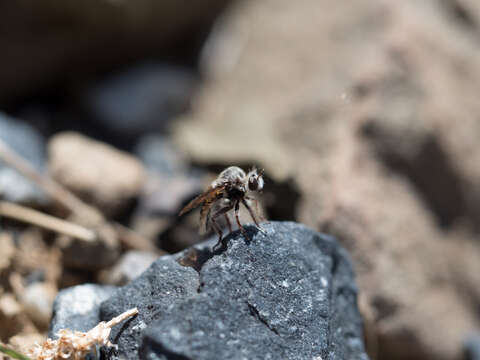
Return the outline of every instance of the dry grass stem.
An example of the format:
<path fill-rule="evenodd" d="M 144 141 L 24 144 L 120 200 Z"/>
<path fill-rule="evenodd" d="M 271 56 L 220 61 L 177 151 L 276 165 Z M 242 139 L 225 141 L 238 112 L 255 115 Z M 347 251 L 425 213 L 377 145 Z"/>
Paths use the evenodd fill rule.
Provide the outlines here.
<path fill-rule="evenodd" d="M 116 325 L 133 316 L 139 313 L 137 308 L 133 308 L 119 315 L 106 323 L 106 326 L 110 328 Z"/>
<path fill-rule="evenodd" d="M 158 254 L 165 254 L 165 252 L 161 251 L 148 239 L 138 234 L 138 233 L 123 225 L 118 223 L 113 224 L 121 242 L 126 248 L 144 251 L 152 252 Z"/>
<path fill-rule="evenodd" d="M 27 161 L 13 151 L 4 142 L 0 140 L 0 160 L 2 161 L 8 166 L 14 169 L 37 185 L 54 200 L 73 213 L 81 213 L 91 211 L 90 207 L 69 191 L 49 178 L 41 174 Z"/>
<path fill-rule="evenodd" d="M 95 232 L 79 225 L 42 213 L 33 209 L 29 208 L 5 201 L 0 201 L 0 216 L 6 217 L 41 227 L 62 234 L 67 235 L 80 240 L 91 242 L 96 240 L 96 236 Z"/>
<path fill-rule="evenodd" d="M 85 203 L 70 191 L 48 177 L 40 173 L 27 161 L 17 154 L 6 144 L 0 139 L 0 161 L 2 161 L 8 166 L 14 169 L 37 185 L 56 202 L 73 214 L 81 218 L 94 219 L 101 222 L 108 223 L 96 208 Z M 124 244 L 128 248 L 148 251 L 152 251 L 156 249 L 154 245 L 148 240 L 129 229 L 117 225 L 115 228 L 117 233 Z M 86 240 L 91 237 L 92 233 L 90 230 L 70 227 L 60 226 L 60 229 L 71 231 L 77 235 L 67 234 L 78 239 Z M 42 226 L 40 224 L 35 225 Z M 68 224 L 73 225 L 73 223 Z"/>

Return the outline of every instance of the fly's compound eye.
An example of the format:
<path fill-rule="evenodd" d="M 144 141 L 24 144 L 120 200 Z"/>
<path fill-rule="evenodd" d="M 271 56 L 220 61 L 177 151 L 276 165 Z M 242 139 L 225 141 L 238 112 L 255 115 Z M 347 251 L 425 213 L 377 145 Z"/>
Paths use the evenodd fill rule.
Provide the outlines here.
<path fill-rule="evenodd" d="M 256 177 L 252 176 L 250 176 L 248 184 L 249 190 L 254 191 L 256 191 L 258 188 L 258 181 Z"/>

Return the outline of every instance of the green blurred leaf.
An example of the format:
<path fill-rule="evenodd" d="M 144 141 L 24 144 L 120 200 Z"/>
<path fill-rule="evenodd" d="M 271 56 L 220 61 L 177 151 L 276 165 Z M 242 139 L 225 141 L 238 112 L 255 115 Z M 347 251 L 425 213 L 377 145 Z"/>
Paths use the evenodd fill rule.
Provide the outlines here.
<path fill-rule="evenodd" d="M 12 358 L 20 360 L 31 360 L 30 358 L 11 349 L 4 346 L 0 344 L 0 352 L 1 352 Z"/>

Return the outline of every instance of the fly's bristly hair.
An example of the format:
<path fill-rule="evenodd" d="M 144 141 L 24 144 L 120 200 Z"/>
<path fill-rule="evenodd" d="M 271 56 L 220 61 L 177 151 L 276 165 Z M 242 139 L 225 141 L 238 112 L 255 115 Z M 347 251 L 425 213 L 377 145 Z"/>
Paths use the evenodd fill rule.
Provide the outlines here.
<path fill-rule="evenodd" d="M 259 222 L 264 220 L 259 211 L 258 201 L 255 195 L 262 192 L 264 186 L 263 173 L 263 169 L 257 169 L 254 167 L 246 173 L 240 168 L 236 166 L 230 166 L 221 172 L 204 193 L 201 194 L 188 203 L 179 213 L 180 216 L 197 207 L 201 206 L 200 217 L 200 233 L 204 233 L 208 231 L 212 228 L 216 231 L 219 237 L 218 243 L 214 246 L 214 250 L 222 245 L 222 241 L 223 235 L 220 227 L 217 222 L 219 217 L 223 217 L 227 224 L 230 232 L 232 232 L 232 226 L 228 214 L 233 211 L 236 223 L 244 236 L 248 238 L 245 230 L 240 222 L 238 214 L 240 205 L 244 206 L 248 211 L 257 228 L 264 233 L 265 231 L 260 227 Z"/>

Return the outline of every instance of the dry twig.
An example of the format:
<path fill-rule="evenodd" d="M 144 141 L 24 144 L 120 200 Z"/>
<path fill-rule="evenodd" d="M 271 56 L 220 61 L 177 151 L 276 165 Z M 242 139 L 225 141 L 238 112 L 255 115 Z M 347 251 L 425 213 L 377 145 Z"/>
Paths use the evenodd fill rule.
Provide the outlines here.
<path fill-rule="evenodd" d="M 107 222 L 102 215 L 96 208 L 85 203 L 70 191 L 48 177 L 41 174 L 30 164 L 24 159 L 9 148 L 7 144 L 0 140 L 0 161 L 2 161 L 8 166 L 14 169 L 37 185 L 56 202 L 73 214 L 78 218 L 83 218 L 96 219 L 101 222 Z M 157 251 L 154 245 L 148 240 L 129 229 L 116 225 L 117 234 L 126 247 L 139 250 L 152 251 Z M 65 224 L 75 225 L 67 222 L 60 224 L 54 221 L 52 225 L 51 219 L 36 216 L 40 223 L 34 223 L 36 225 L 50 229 L 64 234 L 66 230 L 74 233 L 66 234 L 81 240 L 90 241 L 92 232 L 96 237 L 94 232 L 86 229 L 80 230 L 80 226 L 75 229 Z M 47 226 L 57 226 L 56 229 Z M 46 220 L 48 223 L 41 223 Z M 89 231 L 89 234 L 83 230 Z M 18 210 L 16 214 L 18 217 Z"/>
<path fill-rule="evenodd" d="M 129 228 L 123 225 L 118 223 L 113 224 L 121 242 L 128 248 L 143 251 L 147 251 L 155 253 L 159 255 L 166 254 L 166 253 L 158 249 L 151 241 L 137 233 Z"/>
<path fill-rule="evenodd" d="M 89 242 L 96 241 L 96 233 L 84 227 L 40 212 L 33 209 L 29 208 L 5 201 L 0 201 L 0 217 L 2 216 L 34 225 L 82 240 Z"/>
<path fill-rule="evenodd" d="M 2 161 L 8 166 L 14 169 L 37 185 L 55 201 L 73 213 L 79 213 L 91 211 L 91 207 L 86 204 L 73 194 L 62 186 L 45 176 L 41 174 L 27 161 L 10 149 L 4 142 L 0 140 L 0 160 Z"/>
<path fill-rule="evenodd" d="M 31 360 L 83 360 L 87 355 L 95 350 L 97 346 L 115 346 L 109 340 L 110 333 L 112 327 L 129 318 L 137 314 L 139 309 L 133 308 L 123 313 L 107 322 L 101 322 L 86 333 L 64 329 L 60 330 L 57 334 L 58 340 L 47 339 L 43 344 L 37 344 L 30 352 Z"/>

